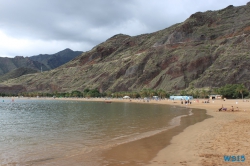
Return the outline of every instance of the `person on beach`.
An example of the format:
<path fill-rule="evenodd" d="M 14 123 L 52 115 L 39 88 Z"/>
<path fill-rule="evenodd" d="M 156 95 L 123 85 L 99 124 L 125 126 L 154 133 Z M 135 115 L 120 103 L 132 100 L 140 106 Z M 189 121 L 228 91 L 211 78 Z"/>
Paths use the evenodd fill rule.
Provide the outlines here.
<path fill-rule="evenodd" d="M 219 108 L 219 111 L 227 111 L 227 108 L 225 108 L 224 109 L 223 104 L 221 108 Z"/>
<path fill-rule="evenodd" d="M 234 111 L 234 108 L 233 105 L 231 111 Z"/>
<path fill-rule="evenodd" d="M 223 109 L 223 104 L 221 108 L 220 107 L 218 111 L 222 111 Z"/>

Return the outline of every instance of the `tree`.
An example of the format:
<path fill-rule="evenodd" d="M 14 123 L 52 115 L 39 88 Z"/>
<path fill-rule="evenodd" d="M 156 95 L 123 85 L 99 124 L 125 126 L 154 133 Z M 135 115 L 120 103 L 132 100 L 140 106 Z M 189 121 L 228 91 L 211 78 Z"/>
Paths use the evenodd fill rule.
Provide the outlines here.
<path fill-rule="evenodd" d="M 161 89 L 157 91 L 158 96 L 162 99 L 166 97 L 166 92 L 163 90 Z"/>
<path fill-rule="evenodd" d="M 182 90 L 180 93 L 181 96 L 186 96 L 187 95 L 187 91 L 186 90 Z"/>
<path fill-rule="evenodd" d="M 152 97 L 156 95 L 156 92 L 154 90 L 150 89 L 149 88 L 148 93 L 151 99 L 152 98 L 154 98 Z"/>
<path fill-rule="evenodd" d="M 230 98 L 241 98 L 239 97 L 243 98 L 243 95 L 248 95 L 248 91 L 243 84 L 228 84 L 220 88 L 218 88 L 219 95 L 220 93 L 223 97 Z M 241 97 L 240 95 L 241 93 Z"/>
<path fill-rule="evenodd" d="M 111 91 L 107 91 L 106 94 L 107 97 L 114 97 L 112 95 L 113 93 Z"/>
<path fill-rule="evenodd" d="M 139 96 L 140 95 L 136 92 L 131 92 L 130 94 L 132 98 L 138 98 Z"/>
<path fill-rule="evenodd" d="M 201 93 L 204 99 L 205 98 L 206 98 L 208 94 L 208 93 L 209 92 L 204 89 L 202 89 Z"/>
<path fill-rule="evenodd" d="M 243 92 L 248 90 L 246 88 L 243 84 L 239 84 L 236 89 L 236 92 L 240 93 L 242 98 L 243 101 Z"/>
<path fill-rule="evenodd" d="M 101 97 L 101 95 L 99 91 L 97 90 L 99 89 L 93 89 L 89 90 L 89 92 L 85 95 L 88 97 Z"/>
<path fill-rule="evenodd" d="M 197 99 L 198 98 L 200 97 L 200 92 L 197 88 L 197 90 L 195 90 L 194 95 Z"/>
<path fill-rule="evenodd" d="M 72 90 L 71 95 L 73 97 L 82 97 L 84 95 L 79 91 L 75 91 L 77 90 L 73 91 Z"/>
<path fill-rule="evenodd" d="M 144 89 L 140 91 L 140 96 L 143 98 L 148 96 L 148 90 L 146 89 Z"/>

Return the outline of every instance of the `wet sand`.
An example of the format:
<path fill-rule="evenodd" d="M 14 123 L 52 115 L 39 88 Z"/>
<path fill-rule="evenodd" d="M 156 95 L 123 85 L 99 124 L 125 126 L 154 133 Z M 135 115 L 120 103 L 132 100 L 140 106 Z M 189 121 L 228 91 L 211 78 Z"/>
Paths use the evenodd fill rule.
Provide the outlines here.
<path fill-rule="evenodd" d="M 193 114 L 189 116 L 185 116 L 181 117 L 181 121 L 179 126 L 172 128 L 168 130 L 152 136 L 148 137 L 135 141 L 124 144 L 114 147 L 111 149 L 104 151 L 102 155 L 103 161 L 102 165 L 115 166 L 119 165 L 130 166 L 143 165 L 147 165 L 151 159 L 155 157 L 155 156 L 160 150 L 169 145 L 172 138 L 180 133 L 188 126 L 192 125 L 205 119 L 211 117 L 207 115 L 205 110 L 196 109 L 191 111 Z"/>
<path fill-rule="evenodd" d="M 177 101 L 174 102 L 169 100 L 151 101 L 149 103 L 137 100 L 131 100 L 112 99 L 111 102 L 135 102 L 149 104 L 166 104 L 193 108 L 206 109 L 208 115 L 212 117 L 184 128 L 180 129 L 178 133 L 168 138 L 164 136 L 164 132 L 155 136 L 132 142 L 128 145 L 135 147 L 133 151 L 125 150 L 128 146 L 125 144 L 112 149 L 102 156 L 107 159 L 106 165 L 112 165 L 109 159 L 116 163 L 115 160 L 121 161 L 124 159 L 117 157 L 116 159 L 113 155 L 117 153 L 124 154 L 131 154 L 132 161 L 138 161 L 130 164 L 125 162 L 121 165 L 145 165 L 145 163 L 140 163 L 140 157 L 145 157 L 141 160 L 149 160 L 148 165 L 152 166 L 165 165 L 203 165 L 207 166 L 218 165 L 250 165 L 250 102 L 244 102 L 241 100 L 228 100 L 224 101 L 219 99 L 209 103 L 202 103 L 203 99 L 199 99 L 199 102 L 195 101 L 190 105 L 184 105 Z M 224 162 L 224 155 L 245 155 L 245 162 Z M 59 99 L 63 100 L 98 101 L 104 102 L 107 100 L 101 99 Z M 163 139 L 168 143 L 160 144 L 157 149 L 155 147 L 159 139 Z M 144 154 L 140 144 L 144 144 L 148 150 L 148 154 Z M 228 109 L 227 111 L 218 111 L 218 109 L 222 107 L 222 105 Z M 140 156 L 139 156 L 135 155 L 138 152 L 134 150 L 138 148 L 139 145 Z M 232 106 L 234 107 L 235 111 L 228 111 Z M 149 145 L 147 142 L 153 142 L 153 145 Z M 236 111 L 236 107 L 238 107 L 240 111 Z M 161 149 L 162 147 L 166 148 Z"/>

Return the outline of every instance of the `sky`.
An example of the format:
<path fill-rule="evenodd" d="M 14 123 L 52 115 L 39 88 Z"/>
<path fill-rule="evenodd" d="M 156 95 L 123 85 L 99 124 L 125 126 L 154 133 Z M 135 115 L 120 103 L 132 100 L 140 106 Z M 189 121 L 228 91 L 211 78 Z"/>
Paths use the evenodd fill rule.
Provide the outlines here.
<path fill-rule="evenodd" d="M 113 36 L 120 33 L 134 36 L 146 33 L 151 33 L 168 27 L 176 23 L 183 22 L 194 13 L 199 11 L 204 12 L 208 10 L 220 10 L 230 5 L 239 6 L 245 5 L 249 0 L 184 0 L 70 0 L 72 1 L 64 0 L 0 0 L 0 57 L 9 57 L 22 56 L 27 57 L 42 54 L 53 54 L 65 49 L 69 48 L 75 51 L 89 51 L 95 46 Z"/>

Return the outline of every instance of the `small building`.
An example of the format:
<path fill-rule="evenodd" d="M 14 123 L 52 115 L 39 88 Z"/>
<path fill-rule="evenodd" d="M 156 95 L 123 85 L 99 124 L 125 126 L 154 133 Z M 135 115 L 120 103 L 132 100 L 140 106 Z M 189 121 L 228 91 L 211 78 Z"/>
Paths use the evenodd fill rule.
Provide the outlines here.
<path fill-rule="evenodd" d="M 193 96 L 170 96 L 170 100 L 192 100 L 193 98 Z"/>
<path fill-rule="evenodd" d="M 153 96 L 154 101 L 155 100 L 159 100 L 159 97 L 157 96 Z"/>
<path fill-rule="evenodd" d="M 209 95 L 209 99 L 222 99 L 222 95 Z"/>
<path fill-rule="evenodd" d="M 124 96 L 123 99 L 130 99 L 130 97 L 128 96 Z"/>

